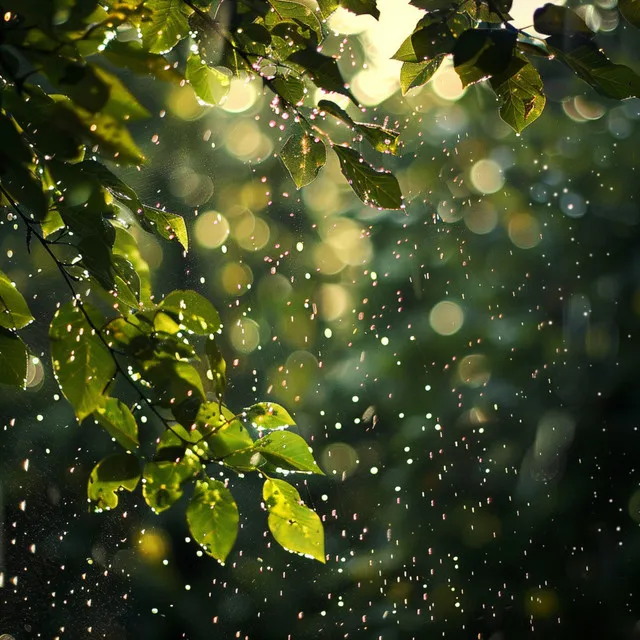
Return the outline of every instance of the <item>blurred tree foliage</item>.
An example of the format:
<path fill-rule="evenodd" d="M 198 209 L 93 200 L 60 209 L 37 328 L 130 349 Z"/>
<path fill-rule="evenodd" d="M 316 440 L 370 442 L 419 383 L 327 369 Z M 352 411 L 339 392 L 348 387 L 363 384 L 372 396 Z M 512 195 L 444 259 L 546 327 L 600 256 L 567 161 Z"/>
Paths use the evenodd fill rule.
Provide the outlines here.
<path fill-rule="evenodd" d="M 638 307 L 636 167 L 638 106 L 637 87 L 637 2 L 540 7 L 523 30 L 506 2 L 204 2 L 3 2 L 0 190 L 3 197 L 0 374 L 4 387 L 0 509 L 4 509 L 0 572 L 0 630 L 21 637 L 230 637 L 503 638 L 576 636 L 633 638 L 638 634 L 639 487 L 633 452 L 638 420 L 634 352 Z M 300 492 L 275 475 L 280 471 L 322 473 L 282 405 L 294 410 L 299 433 L 312 443 L 328 479 L 304 480 Z M 268 527 L 281 546 L 325 562 L 325 567 L 271 552 L 260 509 L 268 510 Z M 87 478 L 92 509 L 119 508 L 98 517 L 84 512 Z M 135 490 L 142 476 L 142 498 L 161 518 L 142 510 Z M 67 404 L 56 401 L 60 389 L 84 425 L 76 427 Z M 256 503 L 254 477 L 263 481 L 263 507 Z M 223 567 L 201 559 L 202 552 L 229 563 Z M 185 511 L 170 509 L 186 492 Z M 184 536 L 184 511 L 195 547 Z M 95 421 L 112 437 L 99 439 Z"/>

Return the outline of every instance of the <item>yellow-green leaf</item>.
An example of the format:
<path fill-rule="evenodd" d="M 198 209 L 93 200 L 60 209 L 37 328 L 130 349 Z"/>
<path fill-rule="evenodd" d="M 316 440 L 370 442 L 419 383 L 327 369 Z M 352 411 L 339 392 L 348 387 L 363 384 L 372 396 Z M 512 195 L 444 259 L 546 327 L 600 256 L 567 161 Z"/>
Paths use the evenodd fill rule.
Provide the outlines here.
<path fill-rule="evenodd" d="M 269 513 L 268 518 L 268 526 L 275 539 L 283 548 L 315 559 L 325 563 L 323 526 L 319 517 L 314 511 L 302 504 L 298 491 L 291 485 L 283 480 L 275 479 L 266 479 L 263 489 L 263 498 Z"/>
<path fill-rule="evenodd" d="M 130 492 L 134 491 L 140 479 L 140 473 L 138 461 L 135 456 L 121 453 L 108 456 L 99 462 L 91 472 L 88 484 L 88 498 L 93 503 L 96 510 L 114 509 L 118 503 L 117 493 L 121 488 Z"/>
<path fill-rule="evenodd" d="M 21 329 L 31 323 L 34 319 L 24 298 L 5 273 L 0 270 L 0 326 L 9 329 Z"/>
<path fill-rule="evenodd" d="M 189 55 L 186 67 L 186 78 L 192 86 L 199 102 L 202 104 L 210 106 L 216 106 L 222 103 L 229 93 L 230 87 L 231 72 L 221 70 L 215 67 L 209 67 L 197 54 L 193 53 Z"/>
<path fill-rule="evenodd" d="M 93 415 L 97 422 L 120 444 L 127 450 L 131 450 L 139 447 L 138 434 L 138 426 L 134 417 L 128 406 L 116 398 L 111 397 L 104 398 L 102 404 L 94 410 Z"/>
<path fill-rule="evenodd" d="M 326 149 L 324 143 L 305 132 L 292 134 L 288 139 L 280 152 L 280 157 L 299 190 L 316 179 L 319 171 L 326 162 Z"/>
<path fill-rule="evenodd" d="M 49 332 L 53 369 L 62 392 L 72 405 L 79 421 L 83 420 L 103 403 L 103 392 L 114 376 L 116 371 L 115 362 L 111 354 L 87 320 L 85 312 L 92 318 L 94 326 L 100 327 L 104 322 L 97 312 L 85 304 L 84 313 L 79 306 L 69 303 L 57 310 L 51 323 Z"/>
<path fill-rule="evenodd" d="M 253 449 L 261 454 L 267 461 L 276 466 L 287 471 L 298 471 L 324 475 L 315 461 L 310 448 L 303 438 L 291 432 L 279 430 L 268 434 L 255 442 Z"/>
<path fill-rule="evenodd" d="M 231 493 L 222 482 L 208 478 L 196 482 L 195 490 L 187 508 L 186 515 L 190 531 L 195 541 L 202 546 L 206 553 L 223 563 L 233 547 L 237 536 L 239 520 L 238 508 Z"/>

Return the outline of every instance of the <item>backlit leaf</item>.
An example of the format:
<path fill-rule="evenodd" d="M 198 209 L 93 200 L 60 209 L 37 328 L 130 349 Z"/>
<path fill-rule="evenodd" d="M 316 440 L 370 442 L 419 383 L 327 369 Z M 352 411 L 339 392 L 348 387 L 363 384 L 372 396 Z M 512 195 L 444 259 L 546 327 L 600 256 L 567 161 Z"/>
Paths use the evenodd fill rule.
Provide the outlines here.
<path fill-rule="evenodd" d="M 640 96 L 640 76 L 628 66 L 613 63 L 598 47 L 592 40 L 579 36 L 569 37 L 553 36 L 546 40 L 547 48 L 570 68 L 579 77 L 588 83 L 601 95 L 618 100 L 622 100 Z"/>
<path fill-rule="evenodd" d="M 258 452 L 268 461 L 277 467 L 291 471 L 309 472 L 322 475 L 323 473 L 316 463 L 309 447 L 303 438 L 293 432 L 280 430 L 269 433 L 255 442 L 253 449 Z"/>
<path fill-rule="evenodd" d="M 216 333 L 221 327 L 220 317 L 214 306 L 205 298 L 194 291 L 188 290 L 177 290 L 172 292 L 161 301 L 160 306 L 163 311 L 175 314 L 181 324 L 188 330 L 200 335 L 208 335 Z"/>
<path fill-rule="evenodd" d="M 103 398 L 103 403 L 94 410 L 93 416 L 100 425 L 120 444 L 127 450 L 133 450 L 139 446 L 138 435 L 138 426 L 135 419 L 128 406 L 116 398 L 110 397 L 108 398 Z"/>
<path fill-rule="evenodd" d="M 517 55 L 512 61 L 510 68 L 504 74 L 491 78 L 490 83 L 500 101 L 500 117 L 518 133 L 538 118 L 541 114 L 545 106 L 546 100 L 543 90 L 543 83 L 535 67 L 523 57 Z"/>
<path fill-rule="evenodd" d="M 301 503 L 300 494 L 291 484 L 279 479 L 266 479 L 263 488 L 263 498 L 269 513 L 268 518 L 268 526 L 276 541 L 284 548 L 290 551 L 311 557 L 323 563 L 325 562 L 324 549 L 324 534 L 321 520 L 316 513 Z"/>
<path fill-rule="evenodd" d="M 147 0 L 145 6 L 152 10 L 151 19 L 142 23 L 141 28 L 143 45 L 152 54 L 162 54 L 171 50 L 179 41 L 188 36 L 189 32 L 188 16 L 191 11 L 187 5 L 181 0 Z"/>
<path fill-rule="evenodd" d="M 186 72 L 186 78 L 192 86 L 199 102 L 204 105 L 215 106 L 221 104 L 225 99 L 229 93 L 231 76 L 230 71 L 226 73 L 215 67 L 209 67 L 196 53 L 191 53 L 187 59 Z"/>
<path fill-rule="evenodd" d="M 231 493 L 222 482 L 208 478 L 196 482 L 195 490 L 187 508 L 186 515 L 190 532 L 196 542 L 201 545 L 207 554 L 223 562 L 231 551 L 237 537 L 239 518 L 238 508 Z"/>
<path fill-rule="evenodd" d="M 121 488 L 130 492 L 134 491 L 140 479 L 140 472 L 137 458 L 132 455 L 119 453 L 108 456 L 99 462 L 92 471 L 88 483 L 88 497 L 96 510 L 114 509 L 118 503 L 117 493 Z"/>
<path fill-rule="evenodd" d="M 5 273 L 0 270 L 0 326 L 9 329 L 21 329 L 31 323 L 34 319 L 24 298 Z"/>
<path fill-rule="evenodd" d="M 81 421 L 102 404 L 104 391 L 115 375 L 116 367 L 112 355 L 89 323 L 80 307 L 71 303 L 67 303 L 57 311 L 51 323 L 49 332 L 53 369 L 62 392 L 74 408 L 77 418 Z M 99 314 L 88 305 L 84 305 L 84 311 L 91 317 L 95 327 L 99 328 L 103 322 Z"/>
<path fill-rule="evenodd" d="M 428 61 L 419 63 L 405 62 L 403 63 L 400 74 L 400 82 L 403 95 L 405 95 L 409 90 L 423 85 L 429 81 L 438 69 L 445 55 L 439 55 Z"/>
<path fill-rule="evenodd" d="M 375 18 L 379 20 L 380 14 L 376 4 L 376 0 L 339 0 L 339 5 L 357 15 L 371 15 Z"/>
<path fill-rule="evenodd" d="M 183 455 L 178 460 L 157 462 L 153 461 L 145 464 L 143 472 L 143 496 L 147 504 L 156 513 L 160 513 L 170 508 L 183 494 L 182 484 L 193 478 L 200 472 L 202 465 L 199 459 L 190 449 L 186 449 Z"/>
<path fill-rule="evenodd" d="M 181 244 L 185 251 L 188 251 L 189 245 L 187 228 L 183 218 L 179 215 L 144 206 L 143 209 L 144 216 L 155 225 L 158 234 L 162 237 L 169 240 L 176 240 Z"/>
<path fill-rule="evenodd" d="M 295 426 L 295 421 L 284 407 L 278 404 L 271 402 L 261 402 L 251 406 L 243 411 L 243 419 L 249 422 L 258 430 L 276 430 L 283 429 L 290 426 Z"/>
<path fill-rule="evenodd" d="M 299 189 L 312 182 L 317 176 L 319 171 L 326 162 L 326 149 L 324 143 L 305 132 L 292 134 L 288 139 L 280 152 L 280 156 L 285 166 Z"/>
<path fill-rule="evenodd" d="M 311 79 L 317 86 L 326 91 L 340 93 L 348 97 L 356 104 L 358 103 L 346 84 L 339 69 L 336 59 L 325 55 L 313 49 L 304 49 L 293 53 L 289 56 L 288 60 L 302 67 L 308 74 Z"/>
<path fill-rule="evenodd" d="M 334 145 L 332 148 L 337 155 L 340 162 L 341 171 L 356 194 L 364 203 L 383 209 L 399 209 L 402 205 L 402 196 L 397 179 L 391 173 L 377 170 L 361 158 L 357 152 L 348 147 Z"/>

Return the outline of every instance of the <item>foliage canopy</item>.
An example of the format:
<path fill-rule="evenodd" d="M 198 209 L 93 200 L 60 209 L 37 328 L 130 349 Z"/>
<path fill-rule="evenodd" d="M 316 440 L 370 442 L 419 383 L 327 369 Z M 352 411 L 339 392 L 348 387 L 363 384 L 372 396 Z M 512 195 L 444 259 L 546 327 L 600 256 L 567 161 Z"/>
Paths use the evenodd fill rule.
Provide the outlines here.
<path fill-rule="evenodd" d="M 338 60 L 322 50 L 330 35 L 326 19 L 339 8 L 380 18 L 374 0 L 261 0 L 230 2 L 199 0 L 127 0 L 111 3 L 94 0 L 3 0 L 0 28 L 0 204 L 25 231 L 26 248 L 37 242 L 53 262 L 69 297 L 49 323 L 52 369 L 78 420 L 94 420 L 128 452 L 111 454 L 96 464 L 89 478 L 88 497 L 97 511 L 117 507 L 119 490 L 134 491 L 141 482 L 143 499 L 156 514 L 170 508 L 193 485 L 185 516 L 193 537 L 212 556 L 223 562 L 234 545 L 239 522 L 239 510 L 226 483 L 211 477 L 219 465 L 238 474 L 253 472 L 264 478 L 263 498 L 272 535 L 282 547 L 325 562 L 321 519 L 301 501 L 298 491 L 277 473 L 322 473 L 303 438 L 292 432 L 293 418 L 279 405 L 265 401 L 234 413 L 225 403 L 226 363 L 216 340 L 222 326 L 214 305 L 194 291 L 176 289 L 157 302 L 152 291 L 149 265 L 142 258 L 132 227 L 189 248 L 187 226 L 181 216 L 144 203 L 138 193 L 120 177 L 120 167 L 143 165 L 145 159 L 128 127 L 150 115 L 123 81 L 120 70 L 192 87 L 200 104 L 218 106 L 228 94 L 233 76 L 258 77 L 272 96 L 273 113 L 296 124 L 278 154 L 298 189 L 312 183 L 333 152 L 348 183 L 361 202 L 386 211 L 404 207 L 400 184 L 392 172 L 377 167 L 386 157 L 402 154 L 401 132 L 385 123 L 361 121 L 363 111 L 344 78 Z M 464 86 L 487 81 L 497 98 L 501 118 L 518 134 L 541 116 L 545 106 L 544 83 L 533 60 L 563 64 L 607 99 L 622 100 L 640 95 L 640 76 L 628 66 L 612 62 L 595 41 L 596 36 L 579 14 L 564 6 L 545 4 L 535 12 L 535 35 L 512 25 L 510 2 L 501 0 L 410 0 L 424 14 L 393 56 L 402 63 L 399 81 L 403 94 L 428 82 L 448 56 Z M 0 275 L 0 382 L 24 388 L 31 351 L 18 332 L 34 320 L 26 300 L 4 273 Z M 324 129 L 330 119 L 370 146 L 371 163 L 352 145 L 335 141 Z M 143 410 L 163 429 L 149 452 L 149 434 L 138 433 Z M 619 11 L 633 27 L 640 27 L 637 1 L 621 0 Z"/>

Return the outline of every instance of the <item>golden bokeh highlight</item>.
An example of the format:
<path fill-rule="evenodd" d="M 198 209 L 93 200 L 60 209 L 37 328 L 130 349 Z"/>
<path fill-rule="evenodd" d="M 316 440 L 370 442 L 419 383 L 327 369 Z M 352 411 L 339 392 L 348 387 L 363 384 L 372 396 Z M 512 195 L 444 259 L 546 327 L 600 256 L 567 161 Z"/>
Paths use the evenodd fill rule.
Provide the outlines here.
<path fill-rule="evenodd" d="M 476 191 L 482 194 L 491 194 L 500 190 L 504 185 L 505 179 L 500 165 L 494 161 L 489 159 L 482 159 L 475 163 L 470 170 L 470 180 L 472 185 Z"/>
<path fill-rule="evenodd" d="M 292 292 L 292 286 L 289 280 L 281 274 L 276 273 L 271 275 L 263 277 L 259 280 L 258 287 L 258 295 L 262 304 L 267 304 L 270 306 L 277 302 L 283 302 L 291 296 Z"/>
<path fill-rule="evenodd" d="M 313 257 L 316 268 L 319 272 L 325 275 L 335 275 L 344 269 L 346 264 L 341 260 L 333 246 L 326 242 L 322 242 L 314 247 L 313 252 Z"/>
<path fill-rule="evenodd" d="M 240 353 L 247 354 L 255 350 L 260 345 L 260 329 L 258 323 L 249 318 L 241 318 L 230 326 L 229 331 L 229 338 L 234 348 Z"/>
<path fill-rule="evenodd" d="M 525 609 L 528 615 L 541 618 L 546 618 L 557 614 L 559 602 L 556 592 L 550 589 L 535 589 L 528 592 L 525 598 Z"/>
<path fill-rule="evenodd" d="M 237 114 L 247 111 L 252 108 L 257 101 L 260 95 L 257 81 L 247 80 L 247 77 L 231 77 L 229 92 L 225 101 L 220 108 L 229 113 Z"/>
<path fill-rule="evenodd" d="M 455 334 L 462 327 L 464 320 L 464 313 L 461 307 L 455 302 L 445 300 L 438 303 L 433 307 L 430 313 L 429 320 L 431 326 L 434 331 L 440 335 L 447 336 Z"/>
<path fill-rule="evenodd" d="M 253 274 L 251 269 L 245 264 L 237 262 L 228 262 L 220 271 L 220 281 L 225 292 L 231 295 L 243 295 L 251 286 L 253 282 Z"/>
<path fill-rule="evenodd" d="M 323 235 L 327 244 L 331 246 L 339 260 L 346 265 L 355 266 L 364 264 L 370 260 L 372 253 L 372 249 L 370 241 L 368 237 L 364 235 L 358 224 L 352 220 L 344 218 L 334 218 L 331 223 L 324 231 Z"/>
<path fill-rule="evenodd" d="M 357 467 L 358 463 L 358 456 L 356 451 L 353 447 L 346 443 L 340 442 L 336 442 L 325 447 L 320 456 L 322 467 L 328 475 L 333 475 L 341 478 L 345 478 L 353 474 Z"/>
<path fill-rule="evenodd" d="M 167 558 L 170 548 L 170 542 L 166 533 L 160 529 L 150 529 L 142 532 L 138 540 L 138 552 L 149 564 L 158 564 Z"/>
<path fill-rule="evenodd" d="M 457 369 L 457 374 L 460 381 L 467 386 L 474 388 L 480 387 L 488 382 L 491 376 L 489 361 L 487 357 L 481 354 L 474 354 L 464 357 L 459 363 Z"/>
<path fill-rule="evenodd" d="M 494 206 L 489 202 L 482 200 L 464 209 L 464 220 L 465 224 L 469 230 L 476 234 L 481 235 L 487 234 L 491 232 L 496 228 L 498 221 L 498 215 Z"/>
<path fill-rule="evenodd" d="M 521 249 L 530 249 L 538 245 L 541 240 L 541 228 L 537 219 L 533 216 L 527 213 L 519 213 L 511 216 L 508 222 L 508 234 L 511 241 L 515 246 Z"/>
<path fill-rule="evenodd" d="M 341 317 L 347 312 L 351 302 L 350 296 L 345 287 L 338 284 L 323 284 L 320 289 L 320 294 L 318 304 L 318 308 L 321 315 L 326 321 L 334 321 Z"/>
<path fill-rule="evenodd" d="M 289 355 L 285 363 L 285 372 L 288 389 L 294 399 L 299 398 L 310 391 L 310 388 L 318 381 L 318 361 L 316 357 L 308 351 L 304 350 L 297 350 Z"/>
<path fill-rule="evenodd" d="M 337 181 L 327 178 L 321 173 L 319 177 L 313 182 L 302 190 L 302 198 L 305 204 L 313 213 L 325 216 L 330 215 L 338 211 L 341 207 L 341 192 L 339 187 Z"/>
<path fill-rule="evenodd" d="M 186 85 L 173 88 L 168 95 L 167 100 L 168 111 L 180 119 L 189 121 L 197 119 L 205 113 L 206 107 L 198 103 L 194 91 L 190 85 Z"/>
<path fill-rule="evenodd" d="M 467 92 L 461 81 L 451 62 L 445 60 L 430 82 L 429 85 L 434 93 L 439 97 L 448 101 L 457 101 Z"/>
<path fill-rule="evenodd" d="M 201 214 L 196 218 L 194 226 L 194 234 L 196 242 L 199 246 L 209 249 L 214 249 L 219 247 L 225 242 L 229 235 L 230 231 L 229 221 L 219 212 L 211 210 Z"/>
<path fill-rule="evenodd" d="M 257 124 L 251 120 L 241 120 L 227 128 L 224 144 L 227 150 L 230 154 L 243 161 L 263 159 L 271 154 L 273 150 L 273 146 L 270 140 L 261 131 Z"/>

